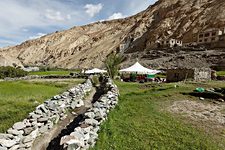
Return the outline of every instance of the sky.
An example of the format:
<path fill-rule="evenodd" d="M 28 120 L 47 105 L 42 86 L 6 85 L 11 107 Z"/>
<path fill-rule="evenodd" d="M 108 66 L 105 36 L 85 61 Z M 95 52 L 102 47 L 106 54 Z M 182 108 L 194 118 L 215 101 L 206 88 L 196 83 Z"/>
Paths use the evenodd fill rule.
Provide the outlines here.
<path fill-rule="evenodd" d="M 145 9 L 150 5 L 154 3 L 157 0 L 0 0 L 0 11 L 1 9 L 0 18 L 0 47 L 4 47 L 19 44 L 24 41 L 30 39 L 34 39 L 42 36 L 46 34 L 54 32 L 68 29 L 74 26 L 79 26 L 98 21 L 115 19 L 122 18 L 133 15 Z"/>

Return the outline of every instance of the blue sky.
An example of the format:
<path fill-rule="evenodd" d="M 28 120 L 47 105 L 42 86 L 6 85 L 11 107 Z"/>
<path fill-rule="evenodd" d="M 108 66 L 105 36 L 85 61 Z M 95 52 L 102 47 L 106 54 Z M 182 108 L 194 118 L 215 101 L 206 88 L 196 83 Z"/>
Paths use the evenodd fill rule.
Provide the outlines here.
<path fill-rule="evenodd" d="M 28 39 L 33 39 L 44 35 L 53 32 L 68 29 L 72 27 L 86 24 L 101 20 L 108 20 L 126 17 L 127 16 L 133 15 L 145 9 L 150 5 L 154 3 L 157 0 L 1 0 L 0 3 L 1 12 L 0 15 L 0 47 L 3 47 L 18 44 Z"/>

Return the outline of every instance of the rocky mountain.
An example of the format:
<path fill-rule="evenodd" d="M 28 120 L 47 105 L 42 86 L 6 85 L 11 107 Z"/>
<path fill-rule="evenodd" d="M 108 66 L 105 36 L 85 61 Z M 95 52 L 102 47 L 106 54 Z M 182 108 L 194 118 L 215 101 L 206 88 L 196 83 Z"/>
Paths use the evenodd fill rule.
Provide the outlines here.
<path fill-rule="evenodd" d="M 74 27 L 68 30 L 52 33 L 38 39 L 30 40 L 16 46 L 0 49 L 0 56 L 9 62 L 16 62 L 17 64 L 36 65 L 46 65 L 67 68 L 76 68 L 83 67 L 87 68 L 92 67 L 103 67 L 103 62 L 112 51 L 118 51 L 121 43 L 125 43 L 129 39 L 131 43 L 124 53 L 127 58 L 127 62 L 123 63 L 126 65 L 133 62 L 137 59 L 147 65 L 151 65 L 154 67 L 169 67 L 164 64 L 170 62 L 170 66 L 176 66 L 185 62 L 194 66 L 200 63 L 210 65 L 217 62 L 211 59 L 210 55 L 215 53 L 214 51 L 200 52 L 193 53 L 192 51 L 167 51 L 167 49 L 159 51 L 150 49 L 146 43 L 160 39 L 174 38 L 182 40 L 185 43 L 197 41 L 197 34 L 201 31 L 210 28 L 221 27 L 225 26 L 225 0 L 158 0 L 155 4 L 150 6 L 145 10 L 133 16 L 127 18 L 109 21 L 98 22 L 83 26 Z M 221 49 L 218 53 L 218 57 L 225 58 L 225 52 Z"/>

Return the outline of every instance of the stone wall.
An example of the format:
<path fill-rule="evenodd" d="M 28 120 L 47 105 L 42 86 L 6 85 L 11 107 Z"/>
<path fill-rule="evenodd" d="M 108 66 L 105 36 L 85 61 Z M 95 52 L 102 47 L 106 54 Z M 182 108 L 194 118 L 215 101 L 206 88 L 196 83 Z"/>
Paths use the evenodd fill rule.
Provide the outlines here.
<path fill-rule="evenodd" d="M 35 111 L 31 112 L 27 118 L 20 122 L 15 123 L 11 128 L 7 130 L 7 133 L 0 133 L 0 150 L 25 150 L 30 150 L 33 143 L 36 138 L 40 135 L 50 130 L 53 126 L 59 122 L 59 120 L 63 120 L 65 119 L 67 115 L 66 110 L 70 109 L 78 108 L 84 105 L 83 99 L 87 92 L 91 91 L 92 87 L 92 83 L 88 78 L 85 83 L 77 85 L 77 86 L 65 92 L 60 95 L 57 95 L 46 101 L 42 104 L 38 106 L 37 106 Z"/>
<path fill-rule="evenodd" d="M 194 77 L 194 70 L 192 69 L 168 69 L 167 72 L 167 76 L 166 78 L 167 82 L 175 82 L 182 81 L 186 79 L 193 79 Z"/>
<path fill-rule="evenodd" d="M 200 81 L 211 80 L 211 69 L 209 68 L 195 68 L 191 69 L 168 69 L 167 72 L 167 82 L 174 82 L 183 81 L 187 79 L 191 80 Z"/>
<path fill-rule="evenodd" d="M 194 80 L 196 81 L 200 81 L 211 80 L 211 69 L 209 68 L 195 68 L 194 71 Z"/>
<path fill-rule="evenodd" d="M 108 93 L 103 95 L 93 104 L 93 107 L 88 110 L 84 115 L 84 121 L 80 122 L 80 126 L 76 127 L 73 132 L 68 135 L 61 138 L 60 146 L 61 145 L 63 145 L 64 149 L 71 150 L 77 150 L 82 149 L 84 150 L 94 146 L 98 137 L 98 133 L 100 129 L 100 125 L 107 119 L 107 114 L 108 114 L 110 110 L 114 108 L 118 102 L 119 90 L 118 92 L 117 86 L 113 84 L 113 82 L 109 79 L 106 85 Z"/>

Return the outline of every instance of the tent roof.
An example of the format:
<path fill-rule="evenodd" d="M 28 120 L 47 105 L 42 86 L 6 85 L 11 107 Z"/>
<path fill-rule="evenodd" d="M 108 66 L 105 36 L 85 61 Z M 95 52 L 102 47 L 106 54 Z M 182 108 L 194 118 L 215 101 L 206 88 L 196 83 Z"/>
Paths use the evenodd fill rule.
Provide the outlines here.
<path fill-rule="evenodd" d="M 156 74 L 160 72 L 161 71 L 149 69 L 145 67 L 144 67 L 138 62 L 135 63 L 135 64 L 128 68 L 120 70 L 120 72 L 129 72 L 129 73 L 133 72 L 141 74 Z"/>
<path fill-rule="evenodd" d="M 96 68 L 93 69 L 85 71 L 86 74 L 90 74 L 99 73 L 106 73 L 108 71 L 104 70 L 103 70 Z"/>

